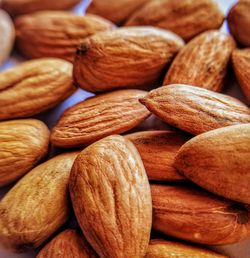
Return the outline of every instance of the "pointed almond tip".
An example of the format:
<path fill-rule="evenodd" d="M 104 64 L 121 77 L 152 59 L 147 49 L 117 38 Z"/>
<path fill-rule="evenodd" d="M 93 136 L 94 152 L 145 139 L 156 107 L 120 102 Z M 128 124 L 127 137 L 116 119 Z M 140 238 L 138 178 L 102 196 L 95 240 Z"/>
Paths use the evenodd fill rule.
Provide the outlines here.
<path fill-rule="evenodd" d="M 140 98 L 139 101 L 141 104 L 146 105 L 146 98 Z"/>

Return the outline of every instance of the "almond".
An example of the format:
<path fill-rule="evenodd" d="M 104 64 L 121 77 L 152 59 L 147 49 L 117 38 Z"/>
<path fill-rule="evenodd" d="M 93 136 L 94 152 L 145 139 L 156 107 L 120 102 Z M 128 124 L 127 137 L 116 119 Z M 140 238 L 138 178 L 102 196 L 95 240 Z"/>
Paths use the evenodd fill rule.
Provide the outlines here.
<path fill-rule="evenodd" d="M 23 252 L 29 249 L 38 247 L 44 242 L 61 226 L 65 223 L 68 218 L 69 213 L 68 196 L 68 185 L 71 167 L 78 153 L 66 153 L 53 158 L 33 169 L 18 182 L 4 197 L 0 202 L 0 241 L 4 246 L 17 252 Z"/>
<path fill-rule="evenodd" d="M 152 203 L 149 184 L 144 167 L 138 152 L 132 143 L 121 136 L 110 136 L 99 141 L 88 147 L 79 154 L 73 165 L 70 178 L 70 193 L 73 206 L 77 219 L 85 236 L 100 257 L 113 258 L 119 258 L 144 257 L 146 253 L 150 236 L 152 216 Z"/>
<path fill-rule="evenodd" d="M 65 99 L 75 91 L 72 81 L 72 64 L 62 60 L 53 58 L 48 59 L 42 59 L 29 61 L 1 73 L 0 74 L 0 120 L 2 120 L 32 116 L 47 110 L 55 106 Z"/>
<path fill-rule="evenodd" d="M 128 20 L 126 24 L 127 26 L 131 26 L 148 25 L 157 27 L 165 29 L 172 31 L 182 37 L 183 39 L 188 40 L 203 32 L 208 30 L 220 28 L 224 20 L 224 16 L 222 12 L 219 8 L 216 2 L 212 0 L 183 0 L 179 1 L 167 0 L 151 0 L 142 7 L 138 11 L 134 12 Z"/>
<path fill-rule="evenodd" d="M 250 214 L 248 209 L 249 207 L 218 197 L 217 196 L 199 189 L 183 186 L 151 185 L 151 190 L 153 202 L 153 227 L 154 229 L 171 236 L 190 241 L 202 244 L 215 245 L 222 245 L 235 243 L 250 236 Z"/>
<path fill-rule="evenodd" d="M 113 134 L 119 134 L 129 130 L 136 126 L 146 119 L 151 114 L 144 106 L 139 103 L 138 99 L 145 96 L 148 92 L 137 90 L 121 90 L 100 95 L 79 103 L 71 107 L 65 111 L 52 131 L 51 138 L 52 143 L 60 147 L 74 147 L 88 145 L 100 139 Z"/>
<path fill-rule="evenodd" d="M 98 32 L 108 30 L 114 27 L 112 23 L 100 17 L 92 15 L 80 16 L 75 15 L 68 12 L 56 11 L 43 11 L 22 16 L 16 19 L 15 24 L 17 32 L 17 45 L 21 53 L 29 58 L 52 57 L 57 57 L 73 62 L 76 50 L 83 39 Z"/>
<path fill-rule="evenodd" d="M 179 151 L 175 164 L 176 168 L 188 178 L 204 188 L 212 192 L 230 199 L 250 204 L 250 194 L 249 190 L 250 180 L 250 122 L 249 124 L 232 126 L 215 130 L 198 136 L 187 142 Z"/>
<path fill-rule="evenodd" d="M 31 169 L 46 155 L 48 151 L 49 139 L 49 131 L 46 125 L 42 122 L 38 120 L 32 119 L 24 119 L 22 120 L 15 120 L 3 122 L 0 122 L 0 187 L 8 184 L 16 180 L 25 174 Z"/>
<path fill-rule="evenodd" d="M 197 135 L 218 128 L 236 124 L 250 123 L 250 109 L 244 104 L 238 100 L 232 97 L 205 89 L 187 85 L 176 84 L 162 87 L 152 91 L 144 98 L 140 100 L 150 111 L 169 124 L 192 134 Z"/>
<path fill-rule="evenodd" d="M 74 76 L 76 84 L 87 91 L 94 92 L 98 92 L 121 88 L 143 88 L 155 86 L 160 84 L 164 70 L 178 51 L 181 49 L 184 44 L 181 38 L 171 32 L 149 27 L 134 27 L 132 28 L 123 28 L 111 31 L 103 32 L 97 34 L 83 41 L 76 53 L 76 57 L 74 65 Z"/>
<path fill-rule="evenodd" d="M 233 50 L 235 47 L 235 41 L 228 35 L 218 31 L 207 31 L 196 37 L 185 46 L 178 54 L 171 65 L 164 80 L 164 85 L 171 84 L 187 84 L 204 88 L 215 91 L 220 91 L 224 83 L 229 61 Z"/>

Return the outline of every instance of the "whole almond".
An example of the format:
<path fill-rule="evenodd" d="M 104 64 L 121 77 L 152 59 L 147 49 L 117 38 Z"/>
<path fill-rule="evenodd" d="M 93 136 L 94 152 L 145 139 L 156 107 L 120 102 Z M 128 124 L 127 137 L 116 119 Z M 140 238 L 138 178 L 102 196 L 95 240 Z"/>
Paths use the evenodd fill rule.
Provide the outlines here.
<path fill-rule="evenodd" d="M 232 56 L 233 66 L 237 79 L 243 91 L 249 102 L 250 102 L 250 48 L 246 49 L 241 49 L 243 50 L 238 49 L 234 51 Z"/>
<path fill-rule="evenodd" d="M 75 91 L 75 88 L 72 81 L 72 66 L 69 62 L 54 58 L 48 58 L 46 59 L 41 59 L 29 61 L 1 73 L 0 74 L 0 120 L 2 120 L 32 116 L 47 110 L 55 106 L 65 99 Z"/>
<path fill-rule="evenodd" d="M 151 189 L 153 204 L 153 228 L 170 236 L 202 244 L 215 245 L 222 245 L 236 243 L 243 239 L 249 238 L 250 230 L 250 217 L 249 206 L 245 206 L 217 196 L 205 191 L 185 186 L 151 185 Z"/>
<path fill-rule="evenodd" d="M 76 57 L 74 65 L 74 76 L 76 84 L 87 91 L 98 92 L 121 88 L 143 88 L 160 85 L 164 69 L 171 61 L 177 52 L 181 49 L 184 44 L 181 38 L 170 32 L 150 27 L 134 27 L 132 28 L 123 28 L 111 31 L 103 32 L 97 34 L 83 41 L 76 53 Z"/>
<path fill-rule="evenodd" d="M 65 111 L 52 131 L 51 138 L 52 143 L 60 147 L 74 147 L 88 145 L 100 139 L 113 134 L 119 134 L 127 131 L 135 127 L 147 118 L 151 114 L 143 105 L 139 103 L 138 99 L 145 96 L 148 92 L 137 90 L 121 90 L 100 95 L 79 103 L 71 107 Z"/>
<path fill-rule="evenodd" d="M 226 95 L 197 87 L 186 85 L 176 84 L 174 85 L 165 86 L 152 91 L 144 98 L 140 100 L 150 111 L 169 124 L 192 134 L 196 135 L 215 129 L 222 127 L 238 124 L 250 123 L 250 109 L 245 104 L 234 98 Z"/>
<path fill-rule="evenodd" d="M 232 126 L 218 129 L 198 136 L 189 141 L 180 149 L 175 162 L 176 168 L 188 178 L 204 188 L 212 192 L 230 199 L 245 203 L 250 204 L 250 194 L 249 190 L 250 180 L 250 122 L 249 124 Z"/>
<path fill-rule="evenodd" d="M 25 174 L 30 170 L 46 155 L 48 151 L 49 139 L 49 131 L 46 125 L 42 122 L 38 120 L 32 119 L 24 119 L 22 120 L 11 120 L 13 121 L 0 122 L 0 187 L 8 184 L 16 180 Z"/>
<path fill-rule="evenodd" d="M 84 236 L 79 232 L 75 230 L 71 229 L 69 229 L 62 232 L 53 239 L 41 250 L 37 256 L 37 258 L 54 258 L 58 257 L 63 258 L 97 258 L 97 256 L 92 248 L 88 243 Z"/>
<path fill-rule="evenodd" d="M 150 131 L 138 132 L 124 136 L 131 141 L 132 141 L 135 146 L 139 152 L 143 162 L 145 169 L 150 180 L 165 181 L 175 181 L 184 180 L 185 178 L 178 173 L 174 166 L 175 157 L 177 153 L 180 148 L 189 138 L 188 136 L 180 132 L 174 131 Z"/>
<path fill-rule="evenodd" d="M 35 248 L 39 246 L 44 242 L 61 226 L 65 223 L 68 218 L 69 213 L 68 196 L 68 186 L 71 167 L 78 153 L 66 153 L 53 158 L 33 169 L 18 182 L 4 197 L 0 202 L 0 242 L 6 247 L 16 252 L 23 252 L 29 249 Z"/>
<path fill-rule="evenodd" d="M 128 20 L 126 24 L 127 26 L 131 26 L 148 25 L 157 27 L 165 29 L 172 31 L 180 36 L 185 40 L 189 40 L 202 32 L 207 30 L 216 29 L 220 28 L 224 20 L 224 16 L 222 12 L 219 8 L 216 2 L 212 0 L 183 0 L 179 1 L 167 0 L 151 0 L 142 7 L 138 11 L 134 12 Z"/>
<path fill-rule="evenodd" d="M 113 258 L 119 258 L 144 257 L 146 253 L 150 236 L 152 217 L 152 202 L 149 184 L 144 167 L 139 154 L 133 144 L 121 136 L 110 136 L 99 141 L 88 147 L 79 154 L 73 165 L 70 178 L 70 194 L 76 216 L 82 230 L 87 239 L 100 257 Z"/>
<path fill-rule="evenodd" d="M 98 32 L 108 30 L 114 27 L 112 23 L 100 17 L 92 15 L 80 16 L 74 15 L 69 12 L 55 11 L 43 11 L 22 16 L 16 19 L 15 23 L 17 34 L 17 45 L 21 53 L 30 58 L 51 57 L 57 57 L 73 62 L 76 50 L 83 39 Z"/>
<path fill-rule="evenodd" d="M 187 84 L 204 88 L 215 91 L 220 91 L 224 83 L 229 61 L 233 50 L 235 47 L 235 41 L 228 35 L 218 31 L 207 31 L 196 37 L 185 46 L 178 54 L 171 65 L 164 80 L 164 85 L 171 84 Z"/>

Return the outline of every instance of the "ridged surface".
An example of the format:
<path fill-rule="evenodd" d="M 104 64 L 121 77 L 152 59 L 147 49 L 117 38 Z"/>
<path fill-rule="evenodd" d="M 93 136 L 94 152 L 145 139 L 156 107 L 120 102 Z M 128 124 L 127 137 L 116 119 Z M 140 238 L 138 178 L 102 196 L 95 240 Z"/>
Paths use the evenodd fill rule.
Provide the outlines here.
<path fill-rule="evenodd" d="M 87 239 L 101 258 L 130 258 L 132 257 L 141 258 L 145 256 L 147 249 L 150 235 L 152 218 L 152 203 L 149 184 L 144 167 L 138 152 L 132 143 L 121 136 L 110 136 L 88 147 L 79 154 L 73 166 L 70 178 L 70 192 L 74 210 L 78 221 Z"/>
<path fill-rule="evenodd" d="M 209 31 L 201 34 L 188 43 L 178 54 L 171 65 L 164 80 L 163 85 L 174 84 L 187 84 L 204 88 L 215 91 L 220 91 L 223 86 L 228 67 L 228 63 L 230 59 L 232 52 L 235 47 L 235 41 L 228 35 L 218 31 Z"/>
<path fill-rule="evenodd" d="M 245 203 L 250 204 L 250 194 L 249 190 L 250 180 L 250 122 L 249 124 L 233 126 L 222 128 L 197 136 L 188 142 L 180 149 L 176 159 L 175 166 L 182 174 L 202 187 L 217 194 L 233 200 Z"/>
<path fill-rule="evenodd" d="M 10 183 L 16 180 L 22 176 L 35 166 L 48 152 L 49 141 L 49 137 L 50 133 L 46 125 L 42 122 L 38 120 L 31 119 L 21 120 L 15 120 L 4 122 L 0 122 L 0 187 Z"/>
<path fill-rule="evenodd" d="M 88 91 L 94 92 L 98 92 L 122 88 L 143 88 L 158 85 L 161 81 L 164 69 L 170 63 L 177 52 L 182 48 L 184 44 L 181 38 L 170 32 L 150 27 L 134 27 L 132 28 L 125 28 L 99 33 L 83 41 L 76 53 L 76 57 L 74 65 L 74 78 L 76 83 L 82 88 Z"/>
<path fill-rule="evenodd" d="M 83 39 L 96 33 L 101 31 L 105 31 L 114 27 L 109 21 L 93 15 L 79 16 L 69 13 L 71 12 L 53 11 L 44 11 L 19 17 L 15 21 L 15 25 L 17 33 L 17 45 L 22 54 L 30 58 L 49 57 L 58 57 L 73 62 L 76 50 Z"/>
<path fill-rule="evenodd" d="M 248 209 L 249 207 L 221 198 L 200 189 L 195 189 L 190 187 L 178 186 L 151 185 L 151 189 L 153 204 L 153 227 L 154 229 L 171 236 L 198 243 L 212 245 L 222 245 L 236 243 L 250 236 L 250 214 Z"/>
<path fill-rule="evenodd" d="M 148 25 L 158 27 L 172 31 L 180 36 L 185 40 L 189 40 L 195 36 L 207 30 L 220 28 L 224 20 L 224 16 L 222 12 L 219 8 L 216 2 L 212 0 L 183 0 L 179 1 L 167 0 L 152 0 L 147 3 L 141 8 L 137 11 L 131 15 L 126 24 L 127 26 L 131 26 Z"/>
<path fill-rule="evenodd" d="M 222 127 L 238 124 L 250 123 L 250 109 L 245 104 L 234 98 L 229 96 L 204 89 L 187 85 L 176 84 L 174 85 L 170 85 L 166 87 L 165 86 L 152 91 L 144 98 L 140 100 L 150 111 L 167 123 L 178 128 L 195 135 L 199 134 Z"/>
<path fill-rule="evenodd" d="M 68 186 L 71 167 L 78 153 L 66 153 L 49 160 L 35 168 L 21 179 L 4 197 L 0 202 L 0 241 L 4 246 L 13 250 L 16 252 L 21 252 L 38 247 L 45 241 L 61 226 L 65 223 L 68 218 L 69 209 L 68 204 Z"/>
<path fill-rule="evenodd" d="M 69 62 L 54 58 L 45 58 L 36 60 L 29 61 L 1 73 L 0 74 L 0 120 L 12 119 L 15 118 L 28 117 L 45 111 L 55 106 L 65 99 L 75 91 L 75 88 L 72 81 L 72 66 Z"/>
<path fill-rule="evenodd" d="M 150 180 L 170 181 L 174 181 L 185 180 L 185 178 L 178 173 L 173 165 L 175 157 L 177 153 L 180 148 L 189 138 L 188 136 L 180 132 L 174 131 L 146 131 L 144 132 L 139 132 L 131 134 L 124 136 L 128 139 L 133 142 L 139 152 L 143 162 L 145 169 Z"/>
<path fill-rule="evenodd" d="M 151 114 L 144 106 L 139 103 L 138 99 L 145 96 L 148 92 L 137 90 L 122 90 L 120 91 L 112 92 L 94 97 L 79 103 L 71 107 L 65 111 L 52 131 L 51 138 L 52 143 L 61 147 L 75 147 L 85 145 L 87 145 L 112 134 L 119 134 L 131 129 L 146 119 Z"/>

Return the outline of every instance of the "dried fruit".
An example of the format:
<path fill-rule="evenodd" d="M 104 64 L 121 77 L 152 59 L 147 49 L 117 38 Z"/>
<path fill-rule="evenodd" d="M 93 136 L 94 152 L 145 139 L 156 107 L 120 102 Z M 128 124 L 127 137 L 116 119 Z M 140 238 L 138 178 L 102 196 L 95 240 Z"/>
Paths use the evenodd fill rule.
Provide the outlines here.
<path fill-rule="evenodd" d="M 69 12 L 55 11 L 43 11 L 22 16 L 16 19 L 15 24 L 17 32 L 17 45 L 22 54 L 30 58 L 49 57 L 58 57 L 73 62 L 76 50 L 83 39 L 98 32 L 108 30 L 113 28 L 113 24 L 106 20 L 100 17 L 92 15 L 80 16 L 74 15 Z"/>
<path fill-rule="evenodd" d="M 49 138 L 49 131 L 46 125 L 42 122 L 38 120 L 31 119 L 21 120 L 15 120 L 3 122 L 0 122 L 0 187 L 8 184 L 16 180 L 22 176 L 35 166 L 48 152 Z"/>
<path fill-rule="evenodd" d="M 74 210 L 78 221 L 88 241 L 93 247 L 100 257 L 115 258 L 122 257 L 126 258 L 137 257 L 144 257 L 146 253 L 150 236 L 152 216 L 152 203 L 149 184 L 140 156 L 133 144 L 121 136 L 110 136 L 99 141 L 88 147 L 79 154 L 73 165 L 70 178 L 70 192 Z"/>
<path fill-rule="evenodd" d="M 152 91 L 144 98 L 140 100 L 150 111 L 169 124 L 195 135 L 203 133 L 218 128 L 236 124 L 250 123 L 250 109 L 245 104 L 234 98 L 223 94 L 213 92 L 209 90 L 187 85 L 175 84 L 173 85 L 165 86 Z"/>
<path fill-rule="evenodd" d="M 202 190 L 184 186 L 151 185 L 151 190 L 153 202 L 153 228 L 165 234 L 186 240 L 203 244 L 216 245 L 221 245 L 235 243 L 247 238 L 250 233 L 250 214 L 248 209 L 249 207 L 216 196 Z"/>
<path fill-rule="evenodd" d="M 75 88 L 72 81 L 72 64 L 62 60 L 53 58 L 34 60 L 26 62 L 16 67 L 0 73 L 0 120 L 18 118 L 31 116 L 40 113 L 53 107 L 65 99 L 75 91 Z"/>
<path fill-rule="evenodd" d="M 188 43 L 178 54 L 171 65 L 164 80 L 164 85 L 171 84 L 187 84 L 204 88 L 215 91 L 220 91 L 223 85 L 227 71 L 228 65 L 232 52 L 235 47 L 235 41 L 228 35 L 218 31 L 209 31 L 201 34 Z"/>
<path fill-rule="evenodd" d="M 53 158 L 46 162 L 38 166 L 32 170 L 26 175 L 8 192 L 0 202 L 0 242 L 6 247 L 18 252 L 22 252 L 39 246 L 44 242 L 61 226 L 65 223 L 68 217 L 68 185 L 71 167 L 78 153 L 74 152 L 75 153 L 65 153 Z"/>
<path fill-rule="evenodd" d="M 184 44 L 181 38 L 171 32 L 149 27 L 136 27 L 132 28 L 123 28 L 111 31 L 103 32 L 97 34 L 84 40 L 77 51 L 74 66 L 74 74 L 75 82 L 82 88 L 88 91 L 94 92 L 98 92 L 121 88 L 145 88 L 149 86 L 154 86 L 160 84 L 161 78 L 165 68 L 170 62 L 177 52 L 181 49 Z"/>
<path fill-rule="evenodd" d="M 151 114 L 144 106 L 139 103 L 138 99 L 145 96 L 148 92 L 137 90 L 121 90 L 100 95 L 79 103 L 71 107 L 65 111 L 52 131 L 51 138 L 52 143 L 61 147 L 75 147 L 90 144 L 109 135 L 122 133 L 131 129 L 139 124 Z"/>
<path fill-rule="evenodd" d="M 192 139 L 188 142 L 180 149 L 175 162 L 176 168 L 188 178 L 204 188 L 212 192 L 230 199 L 245 203 L 250 204 L 250 194 L 249 190 L 250 180 L 250 124 L 246 124 L 244 125 L 239 125 L 222 128 L 200 135 Z"/>
<path fill-rule="evenodd" d="M 183 0 L 179 1 L 167 0 L 152 0 L 147 3 L 141 8 L 137 11 L 133 13 L 126 23 L 127 26 L 131 26 L 148 25 L 158 27 L 172 31 L 182 37 L 183 39 L 188 40 L 203 32 L 208 30 L 220 28 L 224 20 L 224 16 L 222 12 L 219 8 L 216 2 L 212 0 Z"/>

